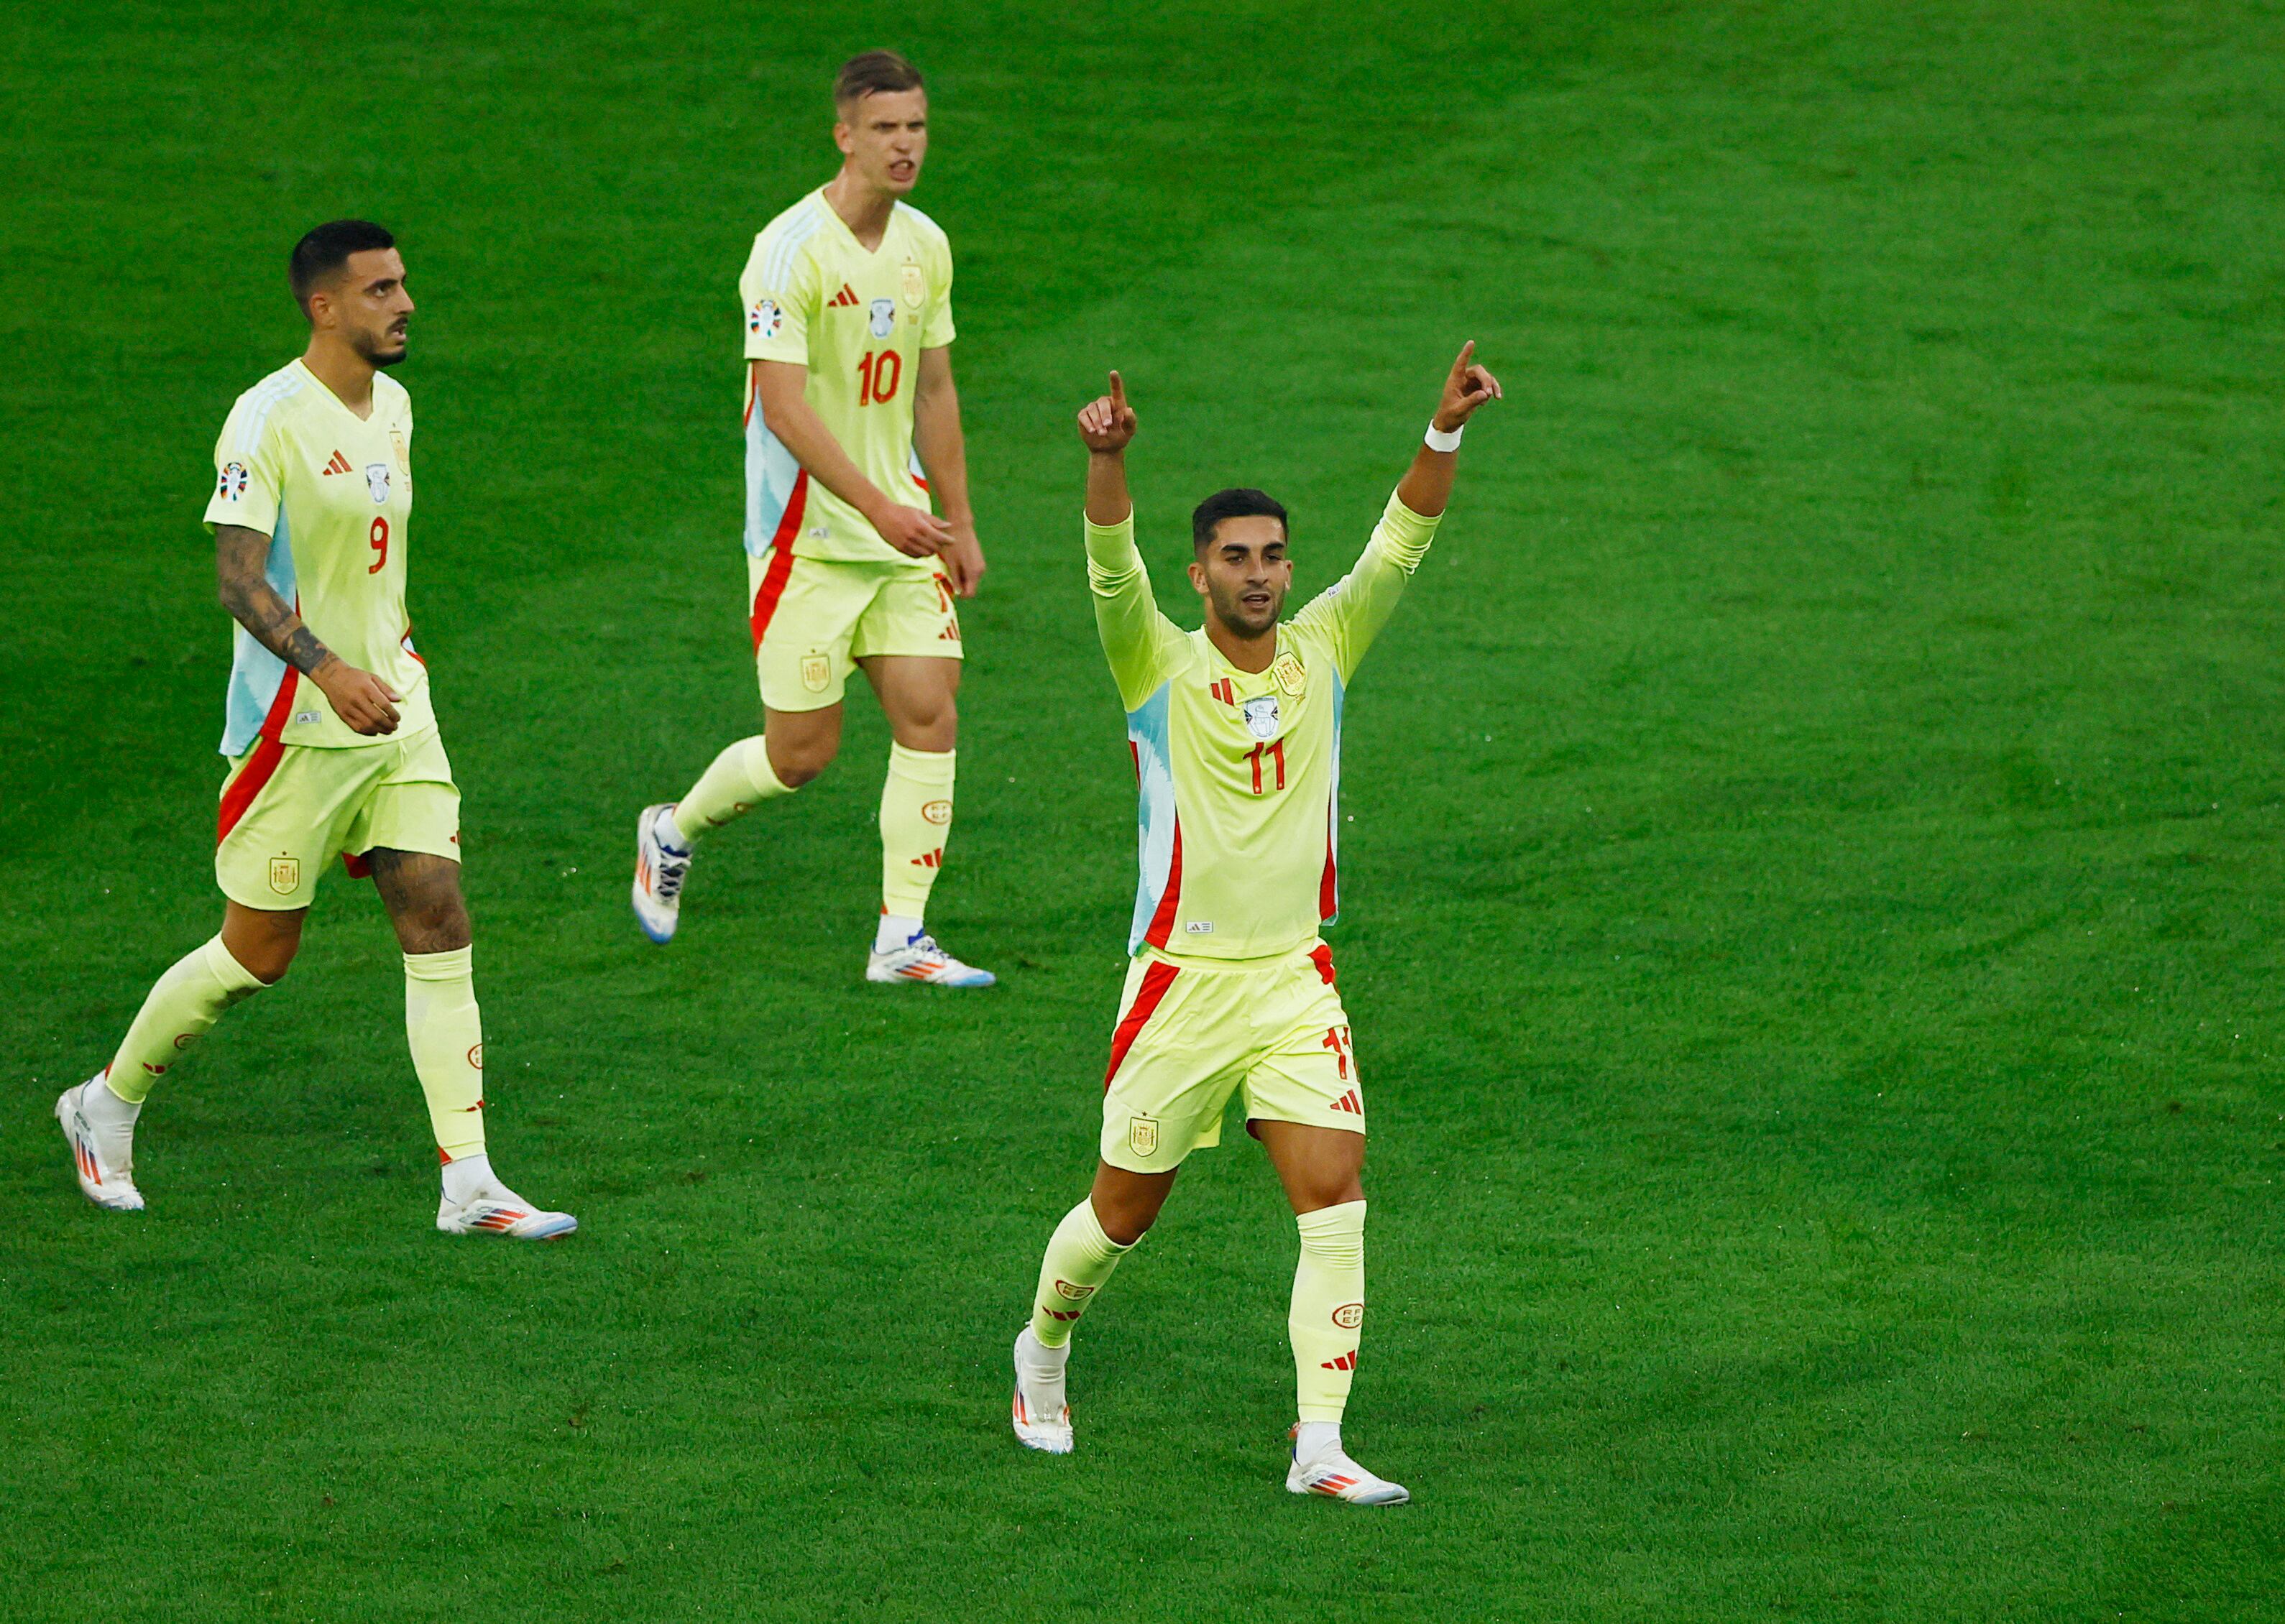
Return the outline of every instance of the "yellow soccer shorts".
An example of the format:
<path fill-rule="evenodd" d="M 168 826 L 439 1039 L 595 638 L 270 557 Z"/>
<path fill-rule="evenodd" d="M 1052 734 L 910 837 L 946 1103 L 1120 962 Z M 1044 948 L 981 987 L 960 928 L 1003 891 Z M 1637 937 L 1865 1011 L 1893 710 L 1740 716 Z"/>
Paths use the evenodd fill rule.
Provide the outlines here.
<path fill-rule="evenodd" d="M 908 565 L 827 561 L 796 555 L 774 545 L 760 558 L 749 557 L 752 630 L 761 696 L 768 710 L 788 712 L 818 710 L 841 702 L 846 680 L 860 659 L 878 655 L 961 658 L 961 634 L 949 579 L 940 570 L 918 560 Z"/>
<path fill-rule="evenodd" d="M 260 738 L 247 753 L 232 760 L 222 789 L 216 865 L 217 883 L 227 898 L 250 908 L 283 912 L 310 906 L 318 878 L 337 855 L 346 859 L 353 874 L 365 872 L 359 858 L 379 847 L 459 859 L 459 795 L 438 729 L 430 727 L 411 736 L 349 748 L 302 747 Z"/>
<path fill-rule="evenodd" d="M 1365 1133 L 1364 1110 L 1347 1019 L 1335 988 L 1330 950 L 1321 943 L 1267 964 L 1232 969 L 1190 959 L 1176 961 L 1146 949 L 1129 967 L 1107 1074 L 1100 1156 L 1111 1165 L 1139 1173 L 1166 1173 L 1178 1167 L 1191 1149 L 1217 1146 L 1225 1107 L 1233 1092 L 1240 1093 L 1248 1121 L 1266 1119 Z"/>

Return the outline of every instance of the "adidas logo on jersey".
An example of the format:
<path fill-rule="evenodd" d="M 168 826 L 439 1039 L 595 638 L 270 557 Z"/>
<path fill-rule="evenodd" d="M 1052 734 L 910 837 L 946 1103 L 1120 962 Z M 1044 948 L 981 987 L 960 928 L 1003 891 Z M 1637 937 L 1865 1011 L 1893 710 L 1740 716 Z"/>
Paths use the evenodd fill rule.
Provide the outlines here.
<path fill-rule="evenodd" d="M 848 284 L 844 282 L 839 290 L 828 302 L 831 308 L 858 307 L 861 302 Z"/>
<path fill-rule="evenodd" d="M 337 448 L 322 472 L 325 476 L 352 472 L 351 464 Z"/>
<path fill-rule="evenodd" d="M 1209 685 L 1209 692 L 1212 696 L 1226 705 L 1234 707 L 1237 702 L 1234 694 L 1234 686 L 1230 679 L 1218 679 Z"/>

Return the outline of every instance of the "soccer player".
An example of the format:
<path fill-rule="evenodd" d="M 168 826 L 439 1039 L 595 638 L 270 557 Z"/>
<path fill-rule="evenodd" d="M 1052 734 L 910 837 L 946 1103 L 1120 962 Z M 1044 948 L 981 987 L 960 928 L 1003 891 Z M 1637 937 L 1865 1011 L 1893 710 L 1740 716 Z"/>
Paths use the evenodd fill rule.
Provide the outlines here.
<path fill-rule="evenodd" d="M 486 1155 L 481 1024 L 472 984 L 470 925 L 459 887 L 459 799 L 404 608 L 413 421 L 406 389 L 381 372 L 405 357 L 412 306 L 395 239 L 379 225 L 352 219 L 318 226 L 293 248 L 288 279 L 310 326 L 305 352 L 237 398 L 216 449 L 216 482 L 204 517 L 215 532 L 220 600 L 238 623 L 222 753 L 231 763 L 220 795 L 216 875 L 226 900 L 221 932 L 173 965 L 151 990 L 109 1066 L 56 1102 L 84 1196 L 105 1209 L 136 1212 L 146 1204 L 133 1179 L 133 1129 L 149 1090 L 226 1009 L 279 981 L 293 961 L 318 878 L 337 854 L 375 883 L 404 952 L 407 1037 L 443 1163 L 438 1229 L 543 1240 L 577 1228 L 571 1215 L 537 1209 L 499 1181 Z"/>
<path fill-rule="evenodd" d="M 679 802 L 646 807 L 639 818 L 633 909 L 653 943 L 671 940 L 696 843 L 763 801 L 787 795 L 815 778 L 838 752 L 845 679 L 861 668 L 882 704 L 893 736 L 879 811 L 883 896 L 866 978 L 963 987 L 990 986 L 995 978 L 944 953 L 923 922 L 953 818 L 961 632 L 954 600 L 973 596 L 985 566 L 969 502 L 962 431 L 950 359 L 952 260 L 945 232 L 903 200 L 916 184 L 927 147 L 927 98 L 920 73 L 895 53 L 874 51 L 846 62 L 836 79 L 835 140 L 844 158 L 837 177 L 774 218 L 758 237 L 741 282 L 745 314 L 746 528 L 751 631 L 765 718 L 765 732 L 726 748 Z"/>
<path fill-rule="evenodd" d="M 1346 686 L 1426 550 L 1449 498 L 1463 427 L 1501 388 L 1468 344 L 1452 365 L 1424 443 L 1352 572 L 1281 625 L 1291 569 L 1286 509 L 1258 489 L 1221 490 L 1195 508 L 1190 582 L 1203 600 L 1204 629 L 1187 634 L 1158 610 L 1136 545 L 1123 454 L 1137 427 L 1119 376 L 1078 416 L 1088 458 L 1085 537 L 1098 629 L 1125 709 L 1139 779 L 1141 880 L 1128 945 L 1133 958 L 1111 1045 L 1098 1164 L 1091 1193 L 1062 1220 L 1045 1251 L 1031 1321 L 1016 1339 L 1012 1424 L 1023 1444 L 1056 1454 L 1074 1447 L 1064 1377 L 1074 1323 L 1157 1217 L 1190 1150 L 1218 1144 L 1224 1106 L 1235 1089 L 1295 1212 L 1300 1243 L 1288 1322 L 1297 1373 L 1298 1407 L 1286 1487 L 1361 1504 L 1401 1503 L 1408 1490 L 1368 1472 L 1346 1454 L 1339 1432 L 1363 1323 L 1364 1103 L 1352 1039 L 1320 924 L 1335 918 L 1341 713 Z"/>

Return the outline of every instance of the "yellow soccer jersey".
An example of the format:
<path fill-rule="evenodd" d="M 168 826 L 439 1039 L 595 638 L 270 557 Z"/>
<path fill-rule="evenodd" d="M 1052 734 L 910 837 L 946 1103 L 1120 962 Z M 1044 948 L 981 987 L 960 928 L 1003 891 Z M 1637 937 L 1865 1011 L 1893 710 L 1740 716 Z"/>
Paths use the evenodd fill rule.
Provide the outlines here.
<path fill-rule="evenodd" d="M 949 301 L 953 271 L 948 239 L 925 214 L 897 202 L 877 251 L 863 249 L 820 190 L 781 214 L 758 235 L 741 279 L 748 359 L 794 363 L 807 367 L 806 400 L 860 471 L 890 497 L 925 509 L 930 503 L 925 474 L 913 449 L 914 402 L 921 350 L 948 346 L 956 335 Z M 746 387 L 747 481 L 746 550 L 756 558 L 780 545 L 800 556 L 843 561 L 891 562 L 932 572 L 934 561 L 911 559 L 888 545 L 858 512 L 812 478 L 765 425 L 748 365 Z"/>
<path fill-rule="evenodd" d="M 1140 881 L 1129 948 L 1217 960 L 1260 960 L 1303 946 L 1336 914 L 1341 711 L 1347 684 L 1428 546 L 1438 521 L 1413 514 L 1394 498 L 1354 569 L 1278 629 L 1275 659 L 1268 671 L 1250 674 L 1231 665 L 1201 631 L 1185 633 L 1157 608 L 1129 520 L 1113 527 L 1085 526 L 1098 630 L 1125 707 L 1140 789 Z"/>
<path fill-rule="evenodd" d="M 298 358 L 238 397 L 216 448 L 216 486 L 204 514 L 208 527 L 232 524 L 271 536 L 266 578 L 338 658 L 375 674 L 399 695 L 400 738 L 434 725 L 425 668 L 414 653 L 404 601 L 412 415 L 406 389 L 384 374 L 373 377 L 372 415 L 360 420 Z M 350 747 L 384 741 L 355 732 L 335 716 L 320 689 L 237 626 L 222 755 L 236 757 L 258 736 L 289 744 Z"/>

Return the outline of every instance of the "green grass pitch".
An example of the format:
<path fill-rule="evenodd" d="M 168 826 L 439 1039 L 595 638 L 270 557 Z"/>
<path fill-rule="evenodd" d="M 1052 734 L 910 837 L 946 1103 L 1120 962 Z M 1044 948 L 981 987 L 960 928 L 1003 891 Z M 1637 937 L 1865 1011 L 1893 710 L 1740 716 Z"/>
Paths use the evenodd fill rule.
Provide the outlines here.
<path fill-rule="evenodd" d="M 5 1109 L 0 1120 L 0 1608 L 12 1620 L 2271 1620 L 2285 1581 L 2280 931 L 2285 924 L 2285 596 L 2278 558 L 2285 23 L 2255 4 L 1171 4 L 1148 8 L 427 4 L 377 11 L 93 2 L 0 23 L 0 395 Z M 1294 507 L 1302 592 L 1334 579 L 1362 541 L 1464 336 L 1508 384 L 1470 437 L 1453 516 L 1350 705 L 1340 965 L 1374 1108 L 1371 1324 L 1347 1433 L 1417 1503 L 1370 1517 L 1282 1492 L 1291 1220 L 1248 1142 L 1203 1157 L 1078 1338 L 1078 1455 L 1028 1457 L 1006 1433 L 1006 1360 L 1044 1236 L 1087 1179 L 1133 868 L 1132 777 L 1083 592 L 1072 412 L 1114 364 L 1133 381 L 1145 553 L 1178 614 L 1187 506 L 1216 484 L 1262 482 Z M 227 634 L 198 516 L 230 399 L 300 346 L 282 256 L 308 224 L 352 211 L 391 224 L 412 268 L 421 480 L 412 603 L 460 782 L 501 1165 L 584 1228 L 543 1250 L 442 1238 L 389 933 L 368 890 L 329 881 L 299 965 L 157 1091 L 137 1160 L 153 1210 L 122 1220 L 80 1203 L 49 1103 L 103 1062 L 150 980 L 219 916 L 208 865 Z M 993 571 L 968 624 L 960 816 L 934 922 L 1005 984 L 982 998 L 861 986 L 884 731 L 867 700 L 826 780 L 706 847 L 675 948 L 648 947 L 625 907 L 631 822 L 757 717 L 742 624 L 735 276 L 752 231 L 830 169 L 822 85 L 846 53 L 886 42 L 931 74 L 936 142 L 917 200 L 953 233 L 971 461 Z"/>

